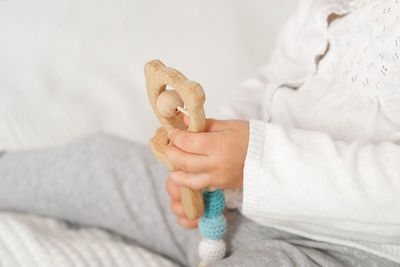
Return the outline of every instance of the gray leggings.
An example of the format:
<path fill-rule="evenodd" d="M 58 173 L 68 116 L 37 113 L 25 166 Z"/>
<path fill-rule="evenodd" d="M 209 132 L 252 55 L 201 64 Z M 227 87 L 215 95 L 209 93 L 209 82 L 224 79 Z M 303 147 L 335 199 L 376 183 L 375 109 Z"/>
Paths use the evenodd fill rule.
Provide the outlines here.
<path fill-rule="evenodd" d="M 98 134 L 76 139 L 64 146 L 24 152 L 3 153 L 0 157 L 0 209 L 33 213 L 62 219 L 83 226 L 97 226 L 125 237 L 128 242 L 132 242 L 163 255 L 184 266 L 194 266 L 198 263 L 197 248 L 200 237 L 197 230 L 186 230 L 178 225 L 174 216 L 169 209 L 169 198 L 166 192 L 165 185 L 167 170 L 164 166 L 156 162 L 146 146 L 107 135 Z M 259 225 L 247 219 L 237 211 L 226 211 L 228 222 L 228 231 L 226 238 L 229 253 L 228 257 L 209 266 L 388 266 L 399 265 L 368 253 L 355 249 L 312 240 L 299 236 Z"/>

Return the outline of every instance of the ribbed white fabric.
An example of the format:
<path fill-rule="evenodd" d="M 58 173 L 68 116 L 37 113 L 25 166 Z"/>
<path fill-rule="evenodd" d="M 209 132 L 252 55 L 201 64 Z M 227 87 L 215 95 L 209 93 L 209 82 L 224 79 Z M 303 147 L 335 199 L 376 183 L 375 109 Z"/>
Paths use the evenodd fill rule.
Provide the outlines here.
<path fill-rule="evenodd" d="M 339 181 L 339 176 L 335 176 L 335 170 L 323 169 L 321 174 L 316 168 L 327 163 L 335 168 L 335 154 L 340 155 L 336 150 L 340 144 L 334 145 L 328 145 L 329 139 L 326 134 L 295 129 L 285 131 L 281 126 L 252 119 L 250 126 L 251 136 L 246 161 L 243 206 L 243 213 L 263 225 L 272 226 L 276 228 L 318 240 L 354 247 L 400 263 L 400 252 L 399 237 L 400 227 L 397 207 L 388 205 L 384 201 L 378 202 L 380 190 L 385 190 L 376 185 L 377 199 L 368 192 L 368 185 L 359 180 L 359 188 L 353 188 L 346 183 L 348 175 L 343 171 L 343 181 Z M 343 186 L 358 191 L 345 193 Z M 384 200 L 392 201 L 399 197 L 393 196 Z M 321 153 L 317 148 L 322 150 L 332 148 L 325 153 Z M 365 199 L 359 196 L 360 192 L 366 195 Z M 398 186 L 393 185 L 393 191 L 396 192 Z M 384 178 L 383 184 L 389 178 Z"/>
<path fill-rule="evenodd" d="M 121 240 L 105 232 L 93 228 L 75 229 L 69 228 L 66 224 L 53 219 L 43 218 L 31 215 L 24 215 L 9 213 L 0 213 L 0 266 L 9 267 L 64 267 L 78 266 L 81 267 L 106 267 L 111 266 L 115 267 L 150 266 L 158 267 L 163 266 L 168 267 L 179 266 L 171 262 L 161 256 L 134 245 L 125 243 Z"/>

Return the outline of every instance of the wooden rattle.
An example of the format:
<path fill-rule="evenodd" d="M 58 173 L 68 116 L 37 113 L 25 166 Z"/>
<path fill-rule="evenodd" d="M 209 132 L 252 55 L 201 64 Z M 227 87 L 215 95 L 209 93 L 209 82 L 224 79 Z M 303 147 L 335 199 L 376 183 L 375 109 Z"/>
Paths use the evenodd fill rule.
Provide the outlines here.
<path fill-rule="evenodd" d="M 157 130 L 155 135 L 150 141 L 150 147 L 157 160 L 164 163 L 172 171 L 177 169 L 169 163 L 165 156 L 165 151 L 169 141 L 168 136 L 168 132 L 175 128 L 185 129 L 182 113 L 177 110 L 177 106 L 182 107 L 185 103 L 190 120 L 188 130 L 192 132 L 200 132 L 205 130 L 205 116 L 203 108 L 203 104 L 205 101 L 205 96 L 202 87 L 197 83 L 190 81 L 182 74 L 176 70 L 165 66 L 160 60 L 154 60 L 147 63 L 144 69 L 146 81 L 147 94 L 154 112 L 163 126 Z M 201 217 L 204 211 L 204 205 L 201 191 L 181 187 L 180 190 L 185 213 L 189 218 L 194 219 Z M 166 90 L 167 84 L 176 90 L 174 91 Z"/>
<path fill-rule="evenodd" d="M 203 106 L 205 99 L 204 91 L 198 83 L 189 80 L 177 70 L 167 67 L 160 60 L 154 60 L 147 63 L 144 69 L 146 81 L 147 94 L 154 112 L 163 126 L 157 130 L 155 135 L 150 141 L 150 147 L 157 160 L 164 163 L 171 170 L 177 169 L 169 163 L 165 155 L 165 151 L 169 141 L 168 136 L 168 132 L 175 128 L 186 129 L 183 119 L 183 113 L 190 117 L 188 131 L 195 132 L 200 132 L 205 130 L 206 121 Z M 180 189 L 182 201 L 185 213 L 190 219 L 196 219 L 202 216 L 199 222 L 199 230 L 203 238 L 200 243 L 199 248 L 199 253 L 202 260 L 199 266 L 203 266 L 210 262 L 223 258 L 226 250 L 226 245 L 222 238 L 226 231 L 226 220 L 222 213 L 225 206 L 225 199 L 222 191 L 214 188 L 209 188 L 203 192 L 182 187 Z M 176 90 L 166 90 L 167 84 Z"/>

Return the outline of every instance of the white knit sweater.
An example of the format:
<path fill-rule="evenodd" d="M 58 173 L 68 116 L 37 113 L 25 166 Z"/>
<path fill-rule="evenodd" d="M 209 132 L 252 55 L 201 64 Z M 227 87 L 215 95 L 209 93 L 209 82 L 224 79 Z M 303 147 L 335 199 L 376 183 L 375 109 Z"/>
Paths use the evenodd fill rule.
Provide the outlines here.
<path fill-rule="evenodd" d="M 301 2 L 296 13 L 285 25 L 270 63 L 262 69 L 259 77 L 247 83 L 244 96 L 239 97 L 237 102 L 223 110 L 224 116 L 252 119 L 250 125 L 250 139 L 244 171 L 244 183 L 242 213 L 261 224 L 274 227 L 315 239 L 355 247 L 400 263 L 400 18 L 400 0 L 364 1 L 306 0 Z M 328 16 L 334 13 L 342 15 L 328 24 Z"/>

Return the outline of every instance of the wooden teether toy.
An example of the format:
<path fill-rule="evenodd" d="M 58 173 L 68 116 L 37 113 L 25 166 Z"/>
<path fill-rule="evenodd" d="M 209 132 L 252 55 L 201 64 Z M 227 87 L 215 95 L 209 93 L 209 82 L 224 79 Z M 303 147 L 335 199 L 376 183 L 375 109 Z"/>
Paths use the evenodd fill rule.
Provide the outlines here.
<path fill-rule="evenodd" d="M 183 114 L 176 110 L 178 106 L 182 107 L 185 103 L 190 119 L 188 130 L 192 132 L 200 132 L 205 130 L 205 116 L 203 106 L 205 99 L 204 93 L 202 87 L 197 83 L 190 81 L 182 74 L 176 70 L 165 66 L 161 61 L 157 60 L 149 61 L 145 66 L 145 72 L 147 93 L 154 112 L 163 126 L 157 130 L 155 135 L 150 141 L 150 146 L 157 160 L 164 162 L 171 171 L 177 169 L 169 163 L 165 156 L 165 150 L 169 142 L 168 136 L 168 132 L 175 128 L 186 129 L 183 120 Z M 202 195 L 200 191 L 181 187 L 181 195 L 185 213 L 190 219 L 196 219 L 203 215 L 204 209 L 204 205 Z M 174 91 L 166 90 L 167 84 L 176 90 Z"/>
<path fill-rule="evenodd" d="M 157 130 L 155 135 L 150 141 L 150 147 L 157 160 L 164 163 L 171 170 L 177 169 L 169 163 L 165 155 L 165 151 L 169 141 L 168 136 L 168 132 L 175 128 L 186 129 L 183 119 L 183 112 L 190 117 L 188 131 L 193 132 L 201 132 L 205 130 L 206 121 L 203 106 L 205 99 L 204 91 L 198 83 L 188 80 L 185 76 L 175 69 L 167 67 L 159 60 L 154 60 L 147 63 L 144 69 L 146 81 L 147 94 L 154 112 L 163 126 Z M 225 254 L 226 248 L 225 243 L 222 238 L 226 231 L 226 220 L 222 213 L 225 206 L 224 193 L 220 190 L 212 188 L 203 191 L 203 192 L 182 187 L 180 189 L 182 201 L 185 213 L 190 219 L 196 219 L 203 215 L 199 222 L 199 230 L 203 238 L 199 246 L 199 253 L 202 260 L 201 265 L 223 258 Z M 175 90 L 166 90 L 167 85 L 172 87 Z"/>

